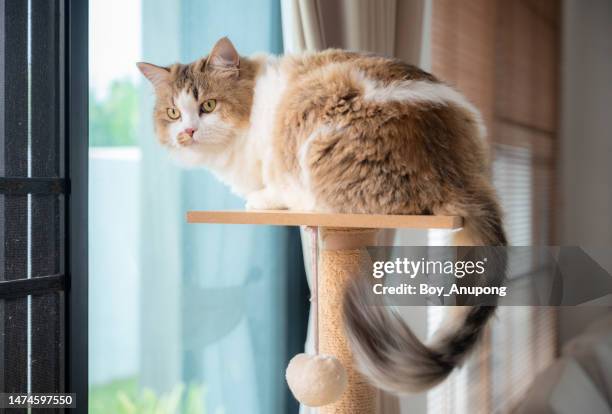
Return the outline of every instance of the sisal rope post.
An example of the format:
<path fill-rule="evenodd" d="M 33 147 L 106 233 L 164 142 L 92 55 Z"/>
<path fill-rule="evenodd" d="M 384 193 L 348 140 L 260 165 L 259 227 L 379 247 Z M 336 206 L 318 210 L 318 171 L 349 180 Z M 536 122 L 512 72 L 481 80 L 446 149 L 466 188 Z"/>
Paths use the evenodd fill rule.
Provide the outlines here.
<path fill-rule="evenodd" d="M 340 399 L 334 403 L 319 408 L 319 414 L 371 414 L 376 412 L 377 402 L 377 390 L 369 384 L 355 368 L 352 356 L 345 333 L 343 324 L 342 307 L 345 289 L 349 280 L 359 274 L 368 259 L 364 247 L 375 245 L 378 233 L 378 229 L 355 229 L 319 228 L 319 262 L 317 267 L 318 273 L 316 283 L 317 291 L 316 295 L 317 301 L 318 349 L 321 354 L 336 356 L 345 368 L 348 379 L 348 386 Z"/>

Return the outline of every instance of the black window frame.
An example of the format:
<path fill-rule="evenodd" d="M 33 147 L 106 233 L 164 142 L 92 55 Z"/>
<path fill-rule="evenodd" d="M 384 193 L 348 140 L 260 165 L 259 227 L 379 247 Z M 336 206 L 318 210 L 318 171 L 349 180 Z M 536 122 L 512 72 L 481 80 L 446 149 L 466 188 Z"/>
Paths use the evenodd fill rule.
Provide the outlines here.
<path fill-rule="evenodd" d="M 35 82 L 48 83 L 55 92 L 57 107 L 49 108 L 56 116 L 54 123 L 56 127 L 46 139 L 38 130 L 35 151 L 53 151 L 60 155 L 58 177 L 39 177 L 9 176 L 0 177 L 0 192 L 3 196 L 50 195 L 58 197 L 59 224 L 56 231 L 57 240 L 63 240 L 58 255 L 63 272 L 27 278 L 20 272 L 6 276 L 0 283 L 0 300 L 40 295 L 52 292 L 64 292 L 58 315 L 62 327 L 60 331 L 62 352 L 57 374 L 60 392 L 76 393 L 76 408 L 71 412 L 84 413 L 88 411 L 88 168 L 88 2 L 79 0 L 50 0 L 52 17 L 46 22 L 52 36 L 40 42 L 53 45 L 53 51 L 45 50 L 45 44 L 38 45 L 32 40 L 31 53 L 32 61 L 39 53 L 54 75 L 46 79 L 44 67 L 37 67 L 32 78 L 32 86 Z M 4 83 L 17 70 L 5 61 L 5 48 L 16 47 L 7 37 L 8 27 L 17 16 L 23 22 L 23 4 L 15 3 L 23 0 L 0 0 L 0 35 L 2 39 L 0 71 Z M 14 379 L 15 384 L 4 382 L 5 391 L 14 389 L 23 392 L 23 377 Z M 5 249 L 9 249 L 13 240 L 2 240 Z M 6 136 L 1 139 L 3 158 Z M 30 19 L 45 18 L 44 13 L 39 17 L 33 13 Z M 40 6 L 45 0 L 30 0 Z M 34 129 L 38 121 L 33 117 L 31 121 Z M 2 108 L 8 107 L 9 102 L 0 102 Z M 22 49 L 14 49 L 11 53 L 23 53 Z M 11 15 L 12 10 L 17 10 L 20 16 Z M 6 133 L 3 123 L 2 135 Z M 13 87 L 23 88 L 22 84 Z"/>
<path fill-rule="evenodd" d="M 67 126 L 66 149 L 66 173 L 70 183 L 70 191 L 67 204 L 67 220 L 68 229 L 66 237 L 67 269 L 69 286 L 67 290 L 67 359 L 67 392 L 76 393 L 78 403 L 75 413 L 87 413 L 88 409 L 88 150 L 89 146 L 88 127 L 88 90 L 89 86 L 88 71 L 88 1 L 63 0 L 66 13 L 65 23 L 66 37 L 66 52 L 64 57 L 66 69 L 65 77 L 66 87 L 65 121 Z"/>

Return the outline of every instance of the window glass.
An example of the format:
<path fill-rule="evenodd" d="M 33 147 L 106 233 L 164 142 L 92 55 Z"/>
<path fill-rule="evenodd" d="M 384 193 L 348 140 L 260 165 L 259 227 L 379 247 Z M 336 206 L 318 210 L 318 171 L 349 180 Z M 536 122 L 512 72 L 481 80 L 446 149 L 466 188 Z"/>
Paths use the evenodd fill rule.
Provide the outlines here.
<path fill-rule="evenodd" d="M 206 54 L 218 38 L 228 35 L 242 54 L 281 51 L 280 6 L 276 0 L 246 2 L 134 0 L 90 0 L 90 324 L 90 413 L 150 413 L 155 406 L 163 413 L 285 413 L 290 403 L 284 380 L 284 368 L 289 355 L 298 351 L 287 348 L 293 327 L 289 289 L 291 280 L 304 277 L 295 233 L 286 229 L 266 227 L 186 225 L 185 214 L 187 210 L 243 208 L 243 203 L 203 169 L 186 170 L 175 164 L 156 143 L 151 120 L 154 97 L 152 88 L 138 72 L 134 63 L 142 61 L 163 65 L 178 61 L 189 62 Z"/>

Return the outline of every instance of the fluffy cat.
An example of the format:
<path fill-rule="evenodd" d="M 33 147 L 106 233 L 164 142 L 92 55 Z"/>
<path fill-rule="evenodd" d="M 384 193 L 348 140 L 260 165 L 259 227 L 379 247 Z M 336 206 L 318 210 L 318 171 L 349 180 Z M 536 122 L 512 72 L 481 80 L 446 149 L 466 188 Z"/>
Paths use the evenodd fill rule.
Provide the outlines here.
<path fill-rule="evenodd" d="M 139 62 L 138 68 L 153 84 L 156 94 L 154 118 L 158 139 L 171 153 L 185 163 L 205 166 L 246 200 L 247 209 L 283 208 L 327 212 L 397 214 L 443 214 L 464 216 L 465 222 L 461 244 L 506 245 L 499 206 L 488 178 L 483 124 L 479 112 L 461 94 L 420 69 L 396 60 L 372 55 L 335 50 L 280 57 L 265 56 L 241 57 L 228 38 L 221 38 L 209 55 L 188 65 L 174 64 L 166 68 Z M 366 305 L 356 286 L 346 295 L 344 308 L 347 333 L 362 371 L 379 387 L 398 392 L 421 390 L 439 383 L 461 361 L 476 342 L 494 308 L 490 306 L 461 307 L 461 323 L 454 329 L 447 329 L 434 344 L 424 346 L 401 319 L 391 316 L 383 309 Z"/>

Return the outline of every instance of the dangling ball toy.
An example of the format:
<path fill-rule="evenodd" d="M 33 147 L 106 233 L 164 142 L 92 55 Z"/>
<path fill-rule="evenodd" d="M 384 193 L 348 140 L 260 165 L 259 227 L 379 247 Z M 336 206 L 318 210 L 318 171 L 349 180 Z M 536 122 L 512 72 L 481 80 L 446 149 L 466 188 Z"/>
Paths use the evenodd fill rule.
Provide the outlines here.
<path fill-rule="evenodd" d="M 311 270 L 313 277 L 313 285 L 311 300 L 314 309 L 313 318 L 315 355 L 302 353 L 295 356 L 290 360 L 286 370 L 286 381 L 294 396 L 301 404 L 312 407 L 319 407 L 330 404 L 340 399 L 348 384 L 347 374 L 343 365 L 335 356 L 318 354 L 319 333 L 318 314 L 318 250 L 317 246 L 318 232 L 316 228 L 307 227 L 306 229 L 311 235 L 311 257 L 312 261 Z"/>
<path fill-rule="evenodd" d="M 344 367 L 336 357 L 328 355 L 310 355 L 302 353 L 293 357 L 289 363 L 286 372 L 286 379 L 290 389 L 297 400 L 304 405 L 312 407 L 320 407 L 335 402 L 340 398 L 347 386 L 347 376 Z"/>

